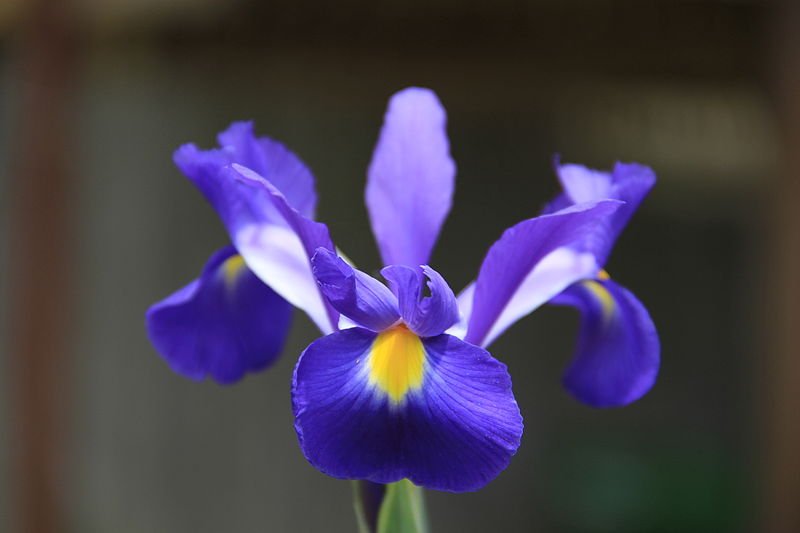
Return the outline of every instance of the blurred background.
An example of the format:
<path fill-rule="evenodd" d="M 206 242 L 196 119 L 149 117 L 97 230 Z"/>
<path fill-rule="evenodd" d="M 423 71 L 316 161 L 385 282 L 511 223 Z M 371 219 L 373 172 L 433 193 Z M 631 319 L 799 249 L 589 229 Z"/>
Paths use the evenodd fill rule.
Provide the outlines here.
<path fill-rule="evenodd" d="M 509 469 L 479 494 L 427 493 L 433 529 L 438 532 L 800 532 L 800 303 L 800 208 L 800 3 L 747 1 L 415 0 L 318 2 L 309 0 L 0 0 L 0 337 L 0 532 L 354 532 L 350 484 L 327 478 L 306 463 L 296 443 L 288 397 L 293 362 L 317 330 L 298 312 L 284 356 L 274 368 L 231 387 L 188 381 L 172 373 L 147 342 L 142 318 L 147 307 L 195 277 L 210 254 L 227 241 L 213 210 L 171 164 L 171 152 L 184 141 L 210 147 L 232 119 L 255 119 L 258 132 L 286 142 L 315 172 L 320 199 L 318 218 L 328 224 L 338 245 L 368 271 L 380 266 L 362 201 L 365 174 L 389 95 L 410 84 L 434 88 L 448 110 L 452 152 L 459 168 L 455 202 L 432 262 L 457 290 L 472 279 L 486 250 L 507 226 L 534 215 L 558 189 L 550 156 L 609 169 L 617 159 L 651 164 L 661 179 L 615 248 L 608 270 L 647 305 L 661 333 L 663 362 L 658 384 L 642 401 L 621 410 L 593 410 L 574 401 L 560 386 L 561 373 L 571 356 L 578 317 L 568 309 L 543 308 L 511 329 L 491 350 L 510 367 L 527 428 L 522 447 Z"/>

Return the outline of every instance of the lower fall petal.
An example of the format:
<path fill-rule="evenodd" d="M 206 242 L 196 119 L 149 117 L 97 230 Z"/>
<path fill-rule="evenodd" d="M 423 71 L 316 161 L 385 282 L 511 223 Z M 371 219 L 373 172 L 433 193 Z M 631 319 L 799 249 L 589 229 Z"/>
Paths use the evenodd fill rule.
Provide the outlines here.
<path fill-rule="evenodd" d="M 313 466 L 332 477 L 390 483 L 405 478 L 426 488 L 456 492 L 477 490 L 495 478 L 508 464 L 519 445 L 522 432 L 522 419 L 511 389 L 511 381 L 505 366 L 484 350 L 448 335 L 423 339 L 401 326 L 378 334 L 359 328 L 340 331 L 312 343 L 297 362 L 293 382 L 293 405 L 296 418 L 295 426 L 304 455 Z"/>
<path fill-rule="evenodd" d="M 555 298 L 552 303 L 576 307 L 581 313 L 581 323 L 576 353 L 564 377 L 564 386 L 580 401 L 596 407 L 611 407 L 624 406 L 637 400 L 649 391 L 657 377 L 660 360 L 660 343 L 655 327 L 646 309 L 631 292 L 609 279 L 582 281 L 571 286 Z"/>
<path fill-rule="evenodd" d="M 146 325 L 151 341 L 161 355 L 176 372 L 189 378 L 199 380 L 209 376 L 219 383 L 227 384 L 239 380 L 245 373 L 261 370 L 273 362 L 281 352 L 290 325 L 292 309 L 287 302 L 259 280 L 246 266 L 233 247 L 227 247 L 212 256 L 200 277 L 149 309 L 146 316 Z"/>

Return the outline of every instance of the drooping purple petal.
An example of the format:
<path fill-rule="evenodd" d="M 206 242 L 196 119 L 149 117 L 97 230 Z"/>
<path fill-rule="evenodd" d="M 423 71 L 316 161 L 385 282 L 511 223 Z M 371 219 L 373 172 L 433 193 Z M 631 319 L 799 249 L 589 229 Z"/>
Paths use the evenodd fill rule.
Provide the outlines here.
<path fill-rule="evenodd" d="M 613 216 L 609 217 L 585 238 L 583 242 L 573 246 L 575 249 L 593 253 L 598 259 L 598 264 L 603 267 L 617 239 L 641 203 L 656 183 L 655 173 L 648 167 L 633 163 L 616 163 L 612 172 L 597 171 L 581 165 L 571 164 L 561 164 L 557 158 L 555 164 L 556 171 L 564 189 L 564 193 L 558 196 L 545 208 L 544 213 L 551 213 L 577 203 L 614 199 L 626 202 Z"/>
<path fill-rule="evenodd" d="M 146 324 L 149 337 L 159 353 L 177 373 L 198 381 L 208 376 L 220 383 L 227 384 L 237 381 L 247 372 L 262 370 L 274 361 L 282 350 L 290 323 L 292 310 L 290 304 L 261 282 L 246 266 L 233 247 L 226 247 L 212 256 L 200 277 L 160 302 L 153 305 L 146 314 Z"/>
<path fill-rule="evenodd" d="M 392 265 L 382 269 L 381 273 L 387 280 L 399 303 L 400 314 L 409 328 L 421 337 L 432 337 L 442 333 L 458 321 L 459 316 L 458 305 L 452 290 L 440 274 L 430 267 L 426 265 L 419 268 L 413 268 L 401 265 Z M 423 291 L 426 277 L 430 296 L 424 296 Z"/>
<path fill-rule="evenodd" d="M 374 362 L 381 339 L 375 333 L 358 328 L 336 332 L 312 343 L 301 357 L 295 369 L 292 391 L 295 426 L 303 453 L 313 466 L 332 477 L 390 483 L 406 478 L 425 488 L 456 492 L 477 490 L 495 478 L 508 464 L 519 445 L 523 428 L 521 414 L 511 391 L 511 381 L 505 366 L 483 350 L 448 335 L 441 335 L 411 344 L 414 350 L 420 350 L 425 363 L 421 378 L 406 390 L 399 400 L 383 390 Z M 382 334 L 414 335 L 407 330 Z"/>
<path fill-rule="evenodd" d="M 611 280 L 586 280 L 573 285 L 553 300 L 553 304 L 573 306 L 581 312 L 581 324 L 576 354 L 564 376 L 564 386 L 580 401 L 596 407 L 610 407 L 623 406 L 637 400 L 650 390 L 657 377 L 660 359 L 660 343 L 655 327 L 646 309 L 632 293 Z"/>
<path fill-rule="evenodd" d="M 535 300 L 526 300 L 527 292 L 533 288 L 540 295 L 551 291 L 545 300 L 555 295 L 573 282 L 596 273 L 596 266 L 590 257 L 581 257 L 579 253 L 565 256 L 572 264 L 566 267 L 559 264 L 544 276 L 547 283 L 543 284 L 537 279 L 531 280 L 543 259 L 554 251 L 580 241 L 599 223 L 618 209 L 622 202 L 612 200 L 589 204 L 581 204 L 549 215 L 545 215 L 524 221 L 506 230 L 499 240 L 492 245 L 483 262 L 478 275 L 465 340 L 470 343 L 485 347 L 515 320 L 528 313 L 543 302 L 540 297 Z"/>
<path fill-rule="evenodd" d="M 437 97 L 430 89 L 409 88 L 395 94 L 390 101 L 382 130 L 369 167 L 366 200 L 372 227 L 385 265 L 403 265 L 415 267 L 428 262 L 442 225 L 450 209 L 455 179 L 455 165 L 449 153 L 449 143 L 446 133 L 446 114 Z"/>
<path fill-rule="evenodd" d="M 278 143 L 253 138 L 246 125 L 236 124 L 220 135 L 221 149 L 203 151 L 191 144 L 182 146 L 174 154 L 175 163 L 198 188 L 217 212 L 236 247 L 254 273 L 289 302 L 305 311 L 324 333 L 335 331 L 339 316 L 323 299 L 311 273 L 310 259 L 317 247 L 333 248 L 327 228 L 322 224 L 313 222 L 289 204 L 286 198 L 268 179 L 242 167 L 233 168 L 237 157 L 261 166 L 270 172 L 287 172 L 276 177 L 294 194 L 296 200 L 312 211 L 315 198 L 312 181 L 308 188 L 308 171 L 297 158 Z M 288 186 L 296 182 L 296 188 Z"/>
<path fill-rule="evenodd" d="M 335 309 L 358 325 L 374 331 L 380 331 L 389 327 L 397 321 L 400 317 L 397 307 L 397 299 L 385 285 L 366 274 L 352 267 L 334 253 L 321 247 L 312 258 L 312 271 L 324 295 Z"/>

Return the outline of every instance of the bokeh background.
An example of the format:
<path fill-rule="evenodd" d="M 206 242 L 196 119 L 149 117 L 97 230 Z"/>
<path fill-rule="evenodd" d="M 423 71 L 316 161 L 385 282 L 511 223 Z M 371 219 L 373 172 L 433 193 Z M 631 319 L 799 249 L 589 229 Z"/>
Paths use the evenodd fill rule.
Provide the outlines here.
<path fill-rule="evenodd" d="M 0 398 L 0 532 L 354 532 L 349 484 L 324 477 L 303 460 L 292 427 L 288 383 L 296 356 L 316 333 L 309 320 L 298 312 L 284 356 L 274 368 L 231 387 L 187 381 L 171 372 L 146 341 L 142 318 L 147 306 L 189 281 L 226 238 L 214 213 L 171 163 L 171 151 L 187 140 L 208 147 L 232 119 L 254 119 L 259 132 L 286 142 L 309 164 L 318 179 L 319 219 L 329 224 L 337 244 L 367 271 L 380 267 L 362 199 L 365 174 L 387 99 L 397 89 L 416 84 L 436 90 L 448 111 L 452 152 L 459 168 L 455 203 L 431 262 L 458 290 L 473 277 L 487 248 L 507 226 L 534 215 L 557 190 L 551 156 L 608 169 L 616 160 L 644 162 L 655 168 L 660 181 L 618 244 L 607 269 L 646 303 L 661 333 L 663 364 L 657 386 L 642 401 L 621 410 L 595 410 L 575 402 L 559 385 L 573 347 L 578 317 L 568 309 L 544 308 L 519 323 L 493 346 L 493 353 L 509 365 L 527 428 L 522 446 L 510 468 L 479 494 L 427 493 L 433 529 L 439 532 L 800 532 L 800 311 L 800 208 L 800 11 L 794 1 L 418 0 L 316 2 L 312 0 L 0 0 L 0 302 L 2 346 Z"/>

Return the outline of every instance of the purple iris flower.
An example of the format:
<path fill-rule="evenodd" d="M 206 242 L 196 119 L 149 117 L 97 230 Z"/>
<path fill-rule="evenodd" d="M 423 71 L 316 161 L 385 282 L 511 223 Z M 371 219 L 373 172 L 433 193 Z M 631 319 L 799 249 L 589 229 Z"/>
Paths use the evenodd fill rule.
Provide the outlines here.
<path fill-rule="evenodd" d="M 385 265 L 381 272 L 386 284 L 353 267 L 337 253 L 326 226 L 313 220 L 315 198 L 312 175 L 296 156 L 274 141 L 253 136 L 251 124 L 237 123 L 219 136 L 220 149 L 202 151 L 189 144 L 177 150 L 174 161 L 214 206 L 232 238 L 232 247 L 212 259 L 200 279 L 149 309 L 147 323 L 153 343 L 175 370 L 194 379 L 209 375 L 223 383 L 268 365 L 280 350 L 289 324 L 285 310 L 289 304 L 304 310 L 324 334 L 303 352 L 295 368 L 291 387 L 295 426 L 302 451 L 311 464 L 333 477 L 388 483 L 405 478 L 427 488 L 457 492 L 480 489 L 504 469 L 519 446 L 523 427 L 507 368 L 484 349 L 517 320 L 547 302 L 572 305 L 584 312 L 579 352 L 566 377 L 569 390 L 592 405 L 615 405 L 632 401 L 652 384 L 658 358 L 656 341 L 655 365 L 640 363 L 654 356 L 642 338 L 656 335 L 643 307 L 626 291 L 603 277 L 602 267 L 614 240 L 642 197 L 633 200 L 611 176 L 607 187 L 587 180 L 552 203 L 544 214 L 510 227 L 490 249 L 475 280 L 457 298 L 443 277 L 427 264 L 452 202 L 456 167 L 449 153 L 445 112 L 433 91 L 411 87 L 392 96 L 369 170 L 366 197 L 371 224 Z"/>

